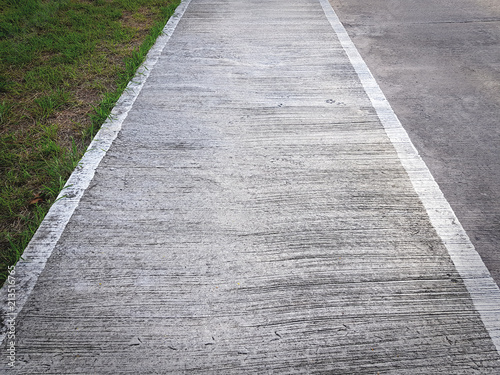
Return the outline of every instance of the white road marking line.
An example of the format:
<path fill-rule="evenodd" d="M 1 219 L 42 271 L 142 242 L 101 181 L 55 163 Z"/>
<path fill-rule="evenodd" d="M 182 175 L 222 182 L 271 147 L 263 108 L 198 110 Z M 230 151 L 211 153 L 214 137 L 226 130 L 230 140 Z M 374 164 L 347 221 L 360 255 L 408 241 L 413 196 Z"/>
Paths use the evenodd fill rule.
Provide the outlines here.
<path fill-rule="evenodd" d="M 437 233 L 444 243 L 455 266 L 462 278 L 476 308 L 498 352 L 500 353 L 500 290 L 480 257 L 424 162 L 417 151 L 369 69 L 339 19 L 328 0 L 319 0 L 328 19 L 357 74 L 370 100 L 408 175 L 427 212 L 431 222 Z"/>

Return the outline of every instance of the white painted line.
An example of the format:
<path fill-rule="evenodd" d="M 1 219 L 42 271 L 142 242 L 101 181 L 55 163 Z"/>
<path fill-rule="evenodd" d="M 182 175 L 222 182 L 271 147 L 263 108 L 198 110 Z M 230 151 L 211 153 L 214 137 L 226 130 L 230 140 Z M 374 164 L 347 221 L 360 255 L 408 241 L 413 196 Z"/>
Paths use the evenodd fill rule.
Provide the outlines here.
<path fill-rule="evenodd" d="M 79 203 L 82 196 L 92 180 L 98 166 L 120 131 L 123 123 L 149 76 L 151 70 L 155 65 L 191 0 L 182 0 L 153 46 L 148 53 L 144 62 L 117 102 L 111 113 L 110 118 L 104 123 L 85 153 L 78 166 L 72 174 L 27 247 L 23 254 L 23 260 L 19 261 L 15 269 L 15 308 L 11 311 L 8 304 L 8 283 L 5 283 L 0 292 L 0 310 L 4 324 L 0 333 L 0 343 L 5 340 L 7 329 L 6 325 L 8 320 L 15 319 L 28 299 L 51 254 Z"/>
<path fill-rule="evenodd" d="M 356 48 L 328 0 L 319 0 L 322 7 L 341 44 L 356 72 L 388 136 L 393 144 L 406 171 L 427 212 L 433 226 L 445 245 L 454 264 L 462 278 L 476 308 L 498 352 L 500 353 L 500 291 L 457 218 L 426 165 L 417 151 L 369 69 Z"/>

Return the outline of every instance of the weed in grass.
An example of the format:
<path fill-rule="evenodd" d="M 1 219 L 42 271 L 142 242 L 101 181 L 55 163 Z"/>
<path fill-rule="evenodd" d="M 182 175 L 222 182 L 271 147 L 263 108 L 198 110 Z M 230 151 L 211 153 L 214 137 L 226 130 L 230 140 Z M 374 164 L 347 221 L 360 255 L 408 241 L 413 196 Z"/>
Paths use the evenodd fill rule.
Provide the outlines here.
<path fill-rule="evenodd" d="M 144 14 L 139 13 L 135 13 L 133 16 L 133 19 L 138 22 L 144 22 L 148 19 L 147 18 Z"/>
<path fill-rule="evenodd" d="M 0 124 L 2 124 L 6 122 L 11 108 L 12 106 L 4 101 L 1 103 L 0 104 Z"/>
<path fill-rule="evenodd" d="M 66 63 L 70 63 L 76 61 L 86 55 L 92 53 L 95 47 L 95 42 L 87 40 L 85 35 L 77 32 L 68 32 L 67 34 L 63 35 L 57 37 L 55 43 L 54 48 L 62 54 L 60 61 Z"/>
<path fill-rule="evenodd" d="M 10 80 L 6 77 L 4 75 L 0 75 L 0 93 L 4 92 L 4 93 L 9 91 L 11 84 Z"/>
<path fill-rule="evenodd" d="M 52 157 L 46 159 L 45 164 L 45 169 L 50 177 L 47 183 L 42 186 L 42 194 L 50 201 L 54 201 L 62 190 L 66 182 L 65 176 L 68 176 L 76 167 L 80 159 L 80 155 L 75 142 L 72 142 L 72 148 L 68 151 L 61 148 L 57 145 L 51 142 L 51 138 L 48 136 L 47 149 Z"/>
<path fill-rule="evenodd" d="M 55 69 L 51 66 L 44 65 L 35 68 L 27 72 L 24 78 L 25 84 L 27 89 L 34 90 L 43 90 L 49 87 L 55 89 L 63 84 L 63 72 L 59 69 Z"/>
<path fill-rule="evenodd" d="M 6 64 L 22 66 L 26 64 L 31 62 L 34 58 L 35 52 L 32 46 L 28 44 L 14 43 L 9 43 L 9 41 L 0 41 L 0 51 L 2 51 L 2 54 L 0 58 L 2 63 Z"/>
<path fill-rule="evenodd" d="M 35 100 L 35 102 L 38 106 L 38 107 L 34 114 L 36 119 L 42 120 L 46 119 L 52 115 L 55 111 L 63 106 L 69 102 L 70 97 L 68 93 L 61 89 L 57 89 L 50 94 L 41 97 Z"/>

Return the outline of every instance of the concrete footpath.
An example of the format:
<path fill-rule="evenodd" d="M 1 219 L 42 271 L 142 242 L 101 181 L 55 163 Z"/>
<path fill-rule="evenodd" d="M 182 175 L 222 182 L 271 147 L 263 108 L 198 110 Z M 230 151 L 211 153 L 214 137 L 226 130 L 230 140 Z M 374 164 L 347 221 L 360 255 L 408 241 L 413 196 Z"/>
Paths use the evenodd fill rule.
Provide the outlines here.
<path fill-rule="evenodd" d="M 103 127 L 25 253 L 25 261 L 19 263 L 10 280 L 16 296 L 9 296 L 8 284 L 2 290 L 3 325 L 0 372 L 20 374 L 500 374 L 500 292 L 330 6 L 327 0 L 184 0 L 153 49 L 144 68 L 115 107 L 114 116 Z"/>

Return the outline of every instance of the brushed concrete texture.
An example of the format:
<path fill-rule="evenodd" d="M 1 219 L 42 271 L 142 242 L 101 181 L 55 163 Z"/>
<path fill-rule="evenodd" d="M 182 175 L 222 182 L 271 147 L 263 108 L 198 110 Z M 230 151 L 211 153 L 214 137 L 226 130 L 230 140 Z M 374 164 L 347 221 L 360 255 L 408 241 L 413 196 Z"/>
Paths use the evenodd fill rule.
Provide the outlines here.
<path fill-rule="evenodd" d="M 370 101 L 317 0 L 214 1 L 192 0 L 135 102 L 53 252 L 17 322 L 17 362 L 12 374 L 281 374 L 304 373 L 355 374 L 497 374 L 500 369 L 500 358 L 441 239 L 436 233 Z"/>
<path fill-rule="evenodd" d="M 498 123 L 500 116 L 500 2 L 492 0 L 447 0 L 443 1 L 423 0 L 416 1 L 398 0 L 330 0 L 357 47 L 389 100 L 392 106 L 461 222 L 495 280 L 500 285 L 500 127 Z"/>

